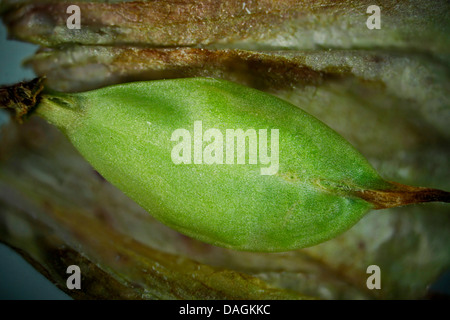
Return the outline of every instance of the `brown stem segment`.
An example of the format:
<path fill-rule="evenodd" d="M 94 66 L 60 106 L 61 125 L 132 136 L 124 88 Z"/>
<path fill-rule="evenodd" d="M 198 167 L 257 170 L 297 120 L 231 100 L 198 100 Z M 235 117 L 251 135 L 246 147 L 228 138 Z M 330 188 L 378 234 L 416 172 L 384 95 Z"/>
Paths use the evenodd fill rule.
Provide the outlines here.
<path fill-rule="evenodd" d="M 39 102 L 40 94 L 44 88 L 44 77 L 40 77 L 26 82 L 21 82 L 11 86 L 4 86 L 0 88 L 0 108 L 4 108 L 14 113 L 15 119 L 20 123 L 22 123 L 24 119 Z"/>
<path fill-rule="evenodd" d="M 367 190 L 355 191 L 355 195 L 362 199 L 371 203 L 374 205 L 374 209 L 382 209 L 395 207 L 418 203 L 431 202 L 443 202 L 450 203 L 450 193 L 442 190 L 427 188 L 409 186 L 393 182 L 390 182 L 394 188 L 386 190 Z"/>

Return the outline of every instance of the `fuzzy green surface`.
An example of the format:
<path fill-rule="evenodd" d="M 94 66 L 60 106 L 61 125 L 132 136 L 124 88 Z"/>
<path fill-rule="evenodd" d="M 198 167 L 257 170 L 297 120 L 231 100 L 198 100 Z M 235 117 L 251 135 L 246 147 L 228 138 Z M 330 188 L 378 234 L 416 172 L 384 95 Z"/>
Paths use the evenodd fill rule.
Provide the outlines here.
<path fill-rule="evenodd" d="M 165 224 L 187 235 L 212 244 L 240 250 L 261 251 L 285 251 L 314 245 L 334 237 L 354 225 L 371 207 L 370 203 L 346 195 L 346 189 L 376 189 L 388 187 L 370 165 L 350 144 L 324 124 L 298 108 L 271 95 L 227 81 L 203 78 L 128 83 L 78 94 L 45 96 L 36 112 L 61 129 L 81 153 L 103 176 Z M 226 129 L 267 129 L 270 142 L 270 129 L 279 129 L 279 169 L 276 175 L 261 175 L 260 168 L 269 166 L 262 164 L 220 164 L 174 164 L 171 157 L 172 148 L 178 143 L 170 140 L 175 129 L 187 129 L 193 137 L 195 121 L 202 121 L 203 132 L 211 128 L 219 129 L 225 137 Z"/>

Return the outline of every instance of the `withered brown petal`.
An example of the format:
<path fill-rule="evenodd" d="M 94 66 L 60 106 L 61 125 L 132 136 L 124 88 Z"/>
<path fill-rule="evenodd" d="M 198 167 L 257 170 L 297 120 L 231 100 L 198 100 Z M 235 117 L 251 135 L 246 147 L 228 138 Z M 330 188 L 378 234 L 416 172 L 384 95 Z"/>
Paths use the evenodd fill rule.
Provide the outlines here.
<path fill-rule="evenodd" d="M 380 298 L 423 298 L 426 286 L 450 265 L 447 246 L 450 240 L 445 229 L 450 219 L 443 206 L 423 208 L 401 208 L 391 212 L 373 214 L 343 235 L 326 243 L 309 249 L 279 254 L 263 254 L 238 252 L 210 246 L 182 236 L 160 224 L 120 192 L 96 174 L 60 133 L 34 117 L 17 131 L 12 123 L 3 130 L 9 133 L 9 142 L 2 133 L 2 155 L 0 163 L 1 240 L 25 253 L 42 272 L 64 289 L 67 265 L 78 264 L 86 277 L 85 290 L 77 298 L 245 298 L 298 299 L 305 295 L 331 299 Z M 374 292 L 364 287 L 367 276 L 364 269 L 374 261 L 383 269 L 383 290 Z M 403 273 L 406 267 L 410 271 L 406 277 Z"/>
<path fill-rule="evenodd" d="M 120 2 L 100 1 L 88 2 L 54 1 L 32 1 L 6 1 L 3 7 L 3 19 L 7 25 L 12 36 L 19 39 L 47 46 L 58 46 L 64 44 L 117 45 L 121 44 L 160 47 L 183 46 L 201 46 L 235 48 L 255 50 L 268 49 L 310 49 L 327 48 L 364 49 L 383 48 L 442 53 L 448 53 L 449 43 L 449 27 L 446 16 L 450 8 L 447 0 L 427 1 L 386 0 L 377 2 L 381 10 L 382 27 L 378 30 L 371 30 L 365 25 L 369 15 L 366 8 L 374 4 L 371 0 L 358 1 L 352 0 L 338 1 L 330 0 L 310 1 L 284 0 L 246 1 L 216 1 L 205 0 L 193 2 L 189 1 L 131 1 Z M 69 5 L 78 5 L 81 10 L 81 28 L 77 30 L 67 28 L 66 23 L 69 16 L 66 11 Z"/>

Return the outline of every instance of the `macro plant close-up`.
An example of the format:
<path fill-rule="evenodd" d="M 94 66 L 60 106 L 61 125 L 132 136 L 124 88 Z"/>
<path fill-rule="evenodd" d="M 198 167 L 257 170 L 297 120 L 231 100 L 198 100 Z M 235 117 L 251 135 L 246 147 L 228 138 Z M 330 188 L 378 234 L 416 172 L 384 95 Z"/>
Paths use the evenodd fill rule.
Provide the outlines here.
<path fill-rule="evenodd" d="M 3 56 L 0 80 L 0 241 L 14 250 L 58 288 L 74 299 L 300 300 L 305 299 L 353 300 L 431 299 L 450 298 L 450 204 L 450 129 L 450 3 L 444 0 L 324 1 L 113 0 L 109 1 L 0 0 L 0 15 L 9 40 L 1 50 L 7 52 L 15 43 L 32 44 L 34 49 L 19 63 L 33 76 L 7 75 L 8 56 Z"/>

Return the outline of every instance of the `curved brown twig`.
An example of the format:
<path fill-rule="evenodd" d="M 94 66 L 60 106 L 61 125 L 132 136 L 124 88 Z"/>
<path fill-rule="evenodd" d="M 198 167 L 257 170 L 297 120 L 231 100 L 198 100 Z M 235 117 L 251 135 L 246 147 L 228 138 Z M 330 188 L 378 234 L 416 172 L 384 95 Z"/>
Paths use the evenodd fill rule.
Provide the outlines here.
<path fill-rule="evenodd" d="M 0 88 L 0 108 L 4 108 L 13 112 L 16 120 L 20 123 L 22 123 L 24 119 L 30 112 L 37 105 L 39 101 L 40 94 L 44 88 L 45 77 L 41 77 L 28 81 L 22 82 L 9 86 L 4 86 Z"/>

